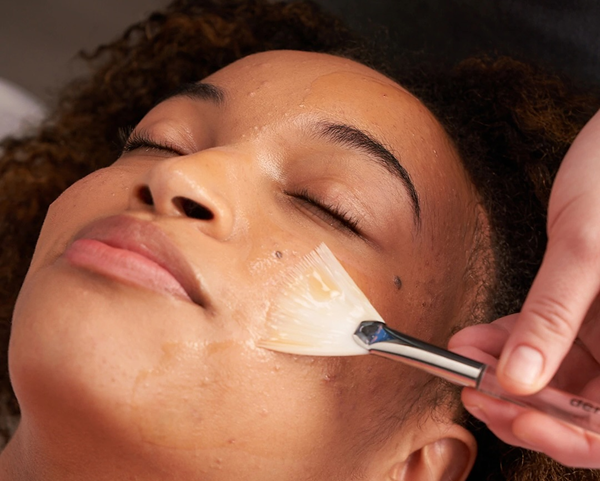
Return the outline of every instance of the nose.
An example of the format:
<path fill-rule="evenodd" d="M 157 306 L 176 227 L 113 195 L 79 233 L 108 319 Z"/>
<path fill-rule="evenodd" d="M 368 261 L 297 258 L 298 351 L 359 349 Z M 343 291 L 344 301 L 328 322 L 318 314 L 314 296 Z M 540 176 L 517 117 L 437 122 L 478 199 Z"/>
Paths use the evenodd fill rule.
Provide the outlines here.
<path fill-rule="evenodd" d="M 134 202 L 150 207 L 160 215 L 186 218 L 195 223 L 198 229 L 208 235 L 218 239 L 225 239 L 232 234 L 234 215 L 231 199 L 227 199 L 225 193 L 228 189 L 226 169 L 220 166 L 226 160 L 210 157 L 220 157 L 224 154 L 212 153 L 201 153 L 192 155 L 161 160 L 145 173 L 141 183 L 134 191 Z"/>

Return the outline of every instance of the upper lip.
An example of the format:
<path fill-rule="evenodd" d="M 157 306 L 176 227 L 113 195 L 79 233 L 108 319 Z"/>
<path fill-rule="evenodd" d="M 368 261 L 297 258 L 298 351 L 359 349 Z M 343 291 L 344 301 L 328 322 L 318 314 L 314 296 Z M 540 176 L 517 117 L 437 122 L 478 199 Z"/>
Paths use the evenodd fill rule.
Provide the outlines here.
<path fill-rule="evenodd" d="M 207 307 L 207 303 L 195 274 L 190 264 L 164 231 L 150 221 L 140 219 L 127 215 L 117 215 L 94 222 L 83 229 L 76 235 L 74 240 L 83 239 L 94 239 L 113 247 L 134 252 L 143 256 L 154 262 L 172 275 L 181 285 L 192 301 L 200 306 Z"/>

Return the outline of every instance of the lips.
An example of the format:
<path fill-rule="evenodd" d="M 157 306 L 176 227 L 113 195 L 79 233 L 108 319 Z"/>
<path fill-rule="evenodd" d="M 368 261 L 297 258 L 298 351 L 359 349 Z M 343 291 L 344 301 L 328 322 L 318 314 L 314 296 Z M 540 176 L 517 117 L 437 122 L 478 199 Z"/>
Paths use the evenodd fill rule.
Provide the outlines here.
<path fill-rule="evenodd" d="M 190 265 L 166 234 L 153 223 L 125 215 L 119 215 L 97 221 L 80 231 L 73 242 L 64 253 L 64 257 L 72 264 L 123 282 L 140 286 L 159 293 L 171 295 L 201 305 L 206 306 L 199 284 Z"/>

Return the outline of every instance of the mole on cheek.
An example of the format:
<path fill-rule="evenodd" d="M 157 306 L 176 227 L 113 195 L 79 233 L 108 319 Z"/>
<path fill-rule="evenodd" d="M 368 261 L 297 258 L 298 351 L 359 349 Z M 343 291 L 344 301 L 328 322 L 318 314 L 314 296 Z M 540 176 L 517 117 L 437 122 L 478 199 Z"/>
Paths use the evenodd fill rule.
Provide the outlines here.
<path fill-rule="evenodd" d="M 276 258 L 281 259 L 283 257 L 283 253 L 279 251 L 275 251 L 274 255 L 275 255 Z"/>
<path fill-rule="evenodd" d="M 394 284 L 398 290 L 402 288 L 402 281 L 398 276 L 394 276 L 393 283 L 394 281 Z"/>

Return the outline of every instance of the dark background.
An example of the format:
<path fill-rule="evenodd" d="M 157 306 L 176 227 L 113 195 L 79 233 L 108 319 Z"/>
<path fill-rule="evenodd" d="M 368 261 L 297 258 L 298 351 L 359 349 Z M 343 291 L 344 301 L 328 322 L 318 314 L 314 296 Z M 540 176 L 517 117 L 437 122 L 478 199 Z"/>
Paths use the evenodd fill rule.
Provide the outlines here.
<path fill-rule="evenodd" d="M 600 85 L 600 0 L 325 0 L 317 1 L 346 20 L 350 25 L 364 32 L 374 31 L 374 25 L 385 25 L 396 44 L 410 50 L 424 50 L 442 60 L 456 60 L 483 50 L 494 50 L 547 64 L 558 70 L 565 71 L 577 79 Z M 118 35 L 125 27 L 159 6 L 167 4 L 167 0 L 0 0 L 0 76 L 25 87 L 49 105 L 57 88 L 78 71 L 72 59 L 81 48 L 91 48 Z"/>

